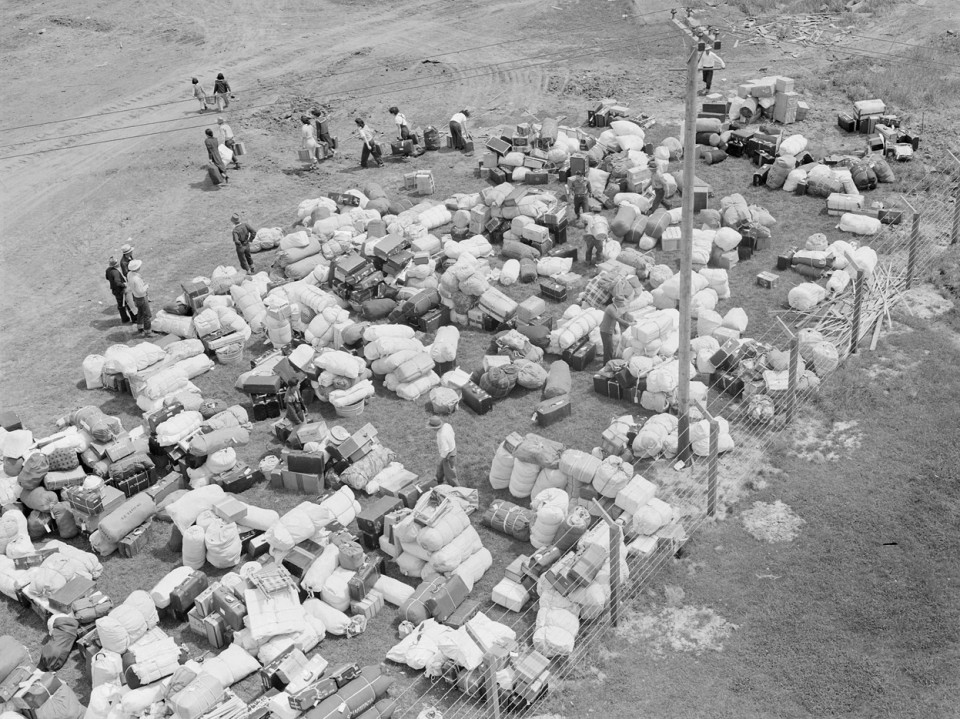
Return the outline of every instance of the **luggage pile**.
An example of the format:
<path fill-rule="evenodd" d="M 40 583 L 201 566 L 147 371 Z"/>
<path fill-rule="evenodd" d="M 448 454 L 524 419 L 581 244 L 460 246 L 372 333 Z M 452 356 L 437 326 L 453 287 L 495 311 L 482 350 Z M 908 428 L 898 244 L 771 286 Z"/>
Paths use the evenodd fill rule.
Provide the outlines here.
<path fill-rule="evenodd" d="M 411 401 L 429 393 L 432 389 L 440 384 L 440 378 L 435 371 L 436 363 L 428 347 L 415 337 L 414 329 L 407 325 L 369 325 L 364 333 L 363 357 L 369 362 L 374 376 L 380 378 L 389 391 L 396 392 L 399 397 Z"/>

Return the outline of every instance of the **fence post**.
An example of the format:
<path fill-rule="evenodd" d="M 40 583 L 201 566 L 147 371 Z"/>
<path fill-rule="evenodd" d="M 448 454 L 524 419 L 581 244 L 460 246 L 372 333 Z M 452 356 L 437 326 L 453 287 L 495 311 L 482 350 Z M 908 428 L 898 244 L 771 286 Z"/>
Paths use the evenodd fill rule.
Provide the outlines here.
<path fill-rule="evenodd" d="M 483 660 L 485 669 L 485 691 L 488 704 L 491 707 L 493 719 L 501 719 L 501 714 L 499 687 L 496 674 L 497 674 L 496 665 L 491 655 L 486 653 Z"/>
<path fill-rule="evenodd" d="M 908 250 L 908 261 L 906 283 L 906 289 L 910 290 L 915 275 L 920 236 L 920 214 L 915 211 L 912 217 L 912 224 Z"/>
<path fill-rule="evenodd" d="M 712 517 L 716 515 L 718 488 L 719 462 L 719 424 L 715 417 L 708 411 L 704 404 L 697 400 L 696 405 L 708 420 L 709 424 L 709 443 L 707 489 L 707 516 Z"/>
<path fill-rule="evenodd" d="M 788 388 L 785 417 L 786 424 L 792 423 L 797 407 L 797 391 L 799 376 L 799 340 L 797 336 L 785 322 L 778 316 L 779 322 L 790 337 L 789 349 L 790 355 L 788 369 Z"/>
<path fill-rule="evenodd" d="M 855 290 L 849 354 L 856 354 L 858 345 L 860 340 L 860 331 L 862 308 L 864 281 L 864 274 L 863 270 L 849 252 L 844 252 L 848 262 L 856 272 L 854 290 Z M 909 286 L 909 274 L 908 276 L 908 288 Z"/>
<path fill-rule="evenodd" d="M 620 617 L 621 591 L 622 578 L 620 571 L 620 549 L 622 541 L 622 530 L 620 526 L 606 511 L 595 498 L 593 501 L 603 520 L 607 523 L 609 531 L 610 555 L 609 554 L 611 595 L 610 603 L 611 621 L 614 627 L 618 626 Z"/>
<path fill-rule="evenodd" d="M 960 243 L 960 183 L 959 181 L 954 194 L 954 207 L 953 222 L 951 236 L 951 246 Z"/>

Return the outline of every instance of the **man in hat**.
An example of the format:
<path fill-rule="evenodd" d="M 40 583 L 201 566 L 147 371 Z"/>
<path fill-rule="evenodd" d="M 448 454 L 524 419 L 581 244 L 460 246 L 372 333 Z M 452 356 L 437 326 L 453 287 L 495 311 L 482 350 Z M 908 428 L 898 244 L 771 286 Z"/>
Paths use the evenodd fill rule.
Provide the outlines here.
<path fill-rule="evenodd" d="M 125 292 L 127 284 L 124 276 L 119 266 L 119 261 L 112 255 L 108 261 L 108 267 L 105 273 L 105 277 L 109 283 L 111 291 L 115 298 L 122 323 L 125 324 L 135 320 L 133 313 L 129 312 L 126 305 Z"/>
<path fill-rule="evenodd" d="M 232 237 L 235 247 L 241 268 L 251 274 L 255 272 L 254 266 L 250 249 L 250 244 L 256 234 L 256 230 L 246 222 L 242 222 L 238 213 L 234 213 L 231 217 L 231 221 L 233 225 Z"/>
<path fill-rule="evenodd" d="M 662 205 L 666 209 L 671 209 L 664 200 L 665 192 L 665 183 L 657 161 L 652 158 L 648 163 L 648 167 L 651 171 L 651 186 L 654 192 L 654 199 L 649 210 L 649 214 L 651 214 Z"/>
<path fill-rule="evenodd" d="M 460 486 L 457 476 L 456 463 L 456 443 L 454 431 L 451 425 L 442 421 L 439 416 L 434 415 L 430 418 L 428 426 L 436 431 L 437 444 L 440 458 L 436 473 L 438 483 L 446 483 L 451 486 L 456 487 Z"/>
<path fill-rule="evenodd" d="M 134 247 L 128 243 L 124 243 L 120 249 L 121 251 L 121 257 L 119 262 L 120 270 L 125 278 L 128 273 L 128 268 L 130 263 L 133 259 L 133 255 Z"/>
<path fill-rule="evenodd" d="M 241 169 L 237 156 L 235 148 L 236 143 L 234 134 L 230 125 L 226 123 L 224 117 L 217 117 L 218 127 L 218 135 L 219 143 L 230 149 L 233 154 L 233 164 L 235 169 Z"/>
<path fill-rule="evenodd" d="M 214 135 L 212 129 L 207 128 L 205 131 L 205 137 L 204 144 L 208 153 L 208 159 L 218 168 L 222 175 L 225 183 L 229 183 L 225 164 L 219 151 L 219 143 L 217 139 Z"/>
<path fill-rule="evenodd" d="M 148 336 L 152 336 L 151 325 L 152 315 L 148 298 L 148 285 L 140 274 L 142 260 L 135 259 L 130 262 L 127 278 L 127 291 L 132 298 L 137 310 L 137 317 L 138 333 Z"/>

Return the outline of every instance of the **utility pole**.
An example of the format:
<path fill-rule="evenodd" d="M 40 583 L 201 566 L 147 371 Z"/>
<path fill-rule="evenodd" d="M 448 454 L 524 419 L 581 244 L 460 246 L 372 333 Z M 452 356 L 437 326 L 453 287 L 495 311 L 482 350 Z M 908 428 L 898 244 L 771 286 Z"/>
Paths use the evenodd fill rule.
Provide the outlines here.
<path fill-rule="evenodd" d="M 695 179 L 697 100 L 697 74 L 699 57 L 706 49 L 708 41 L 715 50 L 721 47 L 713 28 L 704 28 L 692 18 L 692 11 L 687 7 L 684 18 L 678 18 L 676 9 L 671 11 L 672 22 L 688 39 L 687 80 L 683 146 L 683 166 L 680 270 L 679 325 L 678 430 L 678 459 L 685 464 L 690 458 L 689 426 L 691 357 L 692 245 Z"/>

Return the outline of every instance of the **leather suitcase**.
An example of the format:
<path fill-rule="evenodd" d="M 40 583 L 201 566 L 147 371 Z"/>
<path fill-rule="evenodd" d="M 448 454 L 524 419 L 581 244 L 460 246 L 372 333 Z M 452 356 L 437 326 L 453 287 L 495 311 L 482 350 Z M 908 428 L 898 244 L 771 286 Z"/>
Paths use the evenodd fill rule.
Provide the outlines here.
<path fill-rule="evenodd" d="M 288 701 L 291 708 L 299 712 L 306 712 L 319 704 L 326 699 L 337 693 L 339 687 L 334 678 L 328 677 L 319 680 L 296 692 L 289 695 Z"/>
<path fill-rule="evenodd" d="M 564 353 L 563 359 L 569 364 L 571 370 L 584 371 L 591 365 L 596 358 L 596 345 L 587 338 L 583 341 L 570 350 Z M 566 353 L 570 351 L 569 358 Z"/>
<path fill-rule="evenodd" d="M 376 536 L 382 535 L 384 530 L 384 519 L 387 514 L 403 507 L 402 501 L 394 497 L 381 497 L 365 507 L 356 517 L 357 525 L 361 532 Z"/>
<path fill-rule="evenodd" d="M 169 608 L 173 615 L 182 621 L 186 619 L 187 614 L 194 604 L 196 598 L 208 585 L 207 575 L 202 571 L 194 570 L 190 576 L 186 579 L 171 592 Z"/>
<path fill-rule="evenodd" d="M 421 496 L 438 484 L 436 478 L 435 477 L 408 485 L 399 490 L 398 497 L 403 503 L 404 507 L 412 509 Z"/>
<path fill-rule="evenodd" d="M 471 381 L 464 385 L 461 391 L 463 403 L 472 410 L 475 414 L 484 415 L 492 409 L 494 400 L 490 395 L 477 384 Z"/>
<path fill-rule="evenodd" d="M 157 427 L 162 423 L 182 412 L 184 409 L 183 405 L 178 401 L 174 401 L 171 405 L 165 406 L 147 415 L 144 420 L 145 428 L 149 434 L 155 434 Z"/>
<path fill-rule="evenodd" d="M 269 375 L 256 375 L 248 377 L 244 380 L 242 390 L 244 393 L 252 395 L 277 395 L 282 389 L 282 381 L 280 377 L 274 374 Z"/>
<path fill-rule="evenodd" d="M 539 290 L 541 295 L 550 300 L 556 302 L 563 302 L 567 301 L 567 287 L 549 278 L 540 279 L 539 286 Z"/>
<path fill-rule="evenodd" d="M 535 415 L 537 424 L 542 427 L 547 427 L 571 415 L 572 411 L 569 395 L 561 395 L 541 402 L 536 408 Z M 614 384 L 619 388 L 618 384 Z"/>
<path fill-rule="evenodd" d="M 225 491 L 234 494 L 243 492 L 252 487 L 256 483 L 257 475 L 250 467 L 239 463 L 238 465 L 224 473 L 217 475 L 216 482 L 222 486 Z"/>
<path fill-rule="evenodd" d="M 452 628 L 457 629 L 463 626 L 480 612 L 482 604 L 479 600 L 466 600 L 459 605 L 442 623 Z"/>
<path fill-rule="evenodd" d="M 380 576 L 377 564 L 367 560 L 356 571 L 355 575 L 348 580 L 348 588 L 351 599 L 355 601 L 361 601 L 373 588 Z"/>
<path fill-rule="evenodd" d="M 434 308 L 420 316 L 417 321 L 417 328 L 422 332 L 429 334 L 436 333 L 443 324 L 443 314 L 440 308 Z"/>
<path fill-rule="evenodd" d="M 442 623 L 455 612 L 469 594 L 469 589 L 463 580 L 459 575 L 454 574 L 440 588 L 436 590 L 426 599 L 425 606 L 432 617 Z"/>
<path fill-rule="evenodd" d="M 245 604 L 230 591 L 223 587 L 217 587 L 213 593 L 213 606 L 223 617 L 227 626 L 234 631 L 241 631 L 244 627 L 244 618 L 247 613 Z"/>
<path fill-rule="evenodd" d="M 92 580 L 78 575 L 69 580 L 65 585 L 55 592 L 49 597 L 49 602 L 52 608 L 59 612 L 70 613 L 75 602 L 93 592 L 95 588 L 95 584 Z"/>
<path fill-rule="evenodd" d="M 303 473 L 318 474 L 323 474 L 325 470 L 323 455 L 316 454 L 305 452 L 289 452 L 287 455 L 287 467 L 290 471 Z"/>
<path fill-rule="evenodd" d="M 272 688 L 282 691 L 293 678 L 298 675 L 307 664 L 308 660 L 301 650 L 291 645 L 272 661 L 262 667 L 259 671 L 262 687 L 266 692 Z"/>
<path fill-rule="evenodd" d="M 416 625 L 432 615 L 426 604 L 435 593 L 441 590 L 446 582 L 445 578 L 441 576 L 428 581 L 423 581 L 399 608 L 398 612 L 402 619 L 409 621 Z"/>

